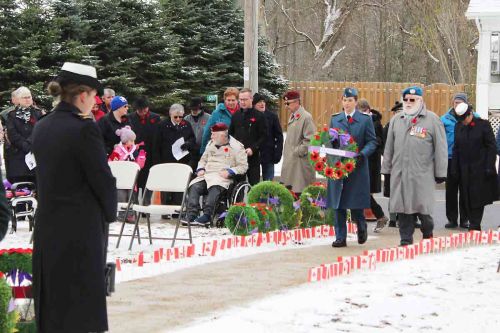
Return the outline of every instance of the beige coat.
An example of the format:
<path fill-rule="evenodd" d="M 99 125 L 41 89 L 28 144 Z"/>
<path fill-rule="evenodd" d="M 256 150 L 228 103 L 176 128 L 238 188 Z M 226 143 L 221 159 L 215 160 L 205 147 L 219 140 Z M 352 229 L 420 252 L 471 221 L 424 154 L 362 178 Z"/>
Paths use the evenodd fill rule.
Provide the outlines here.
<path fill-rule="evenodd" d="M 308 148 L 311 136 L 316 132 L 316 127 L 314 124 L 311 114 L 301 106 L 295 113 L 295 115 L 290 117 L 287 128 L 287 134 L 283 152 L 283 163 L 281 173 L 281 182 L 286 186 L 291 185 L 294 192 L 302 192 L 304 188 L 312 183 L 315 179 L 315 172 L 308 160 Z"/>
<path fill-rule="evenodd" d="M 203 176 L 199 176 L 192 180 L 191 184 L 205 180 L 208 188 L 215 185 L 221 186 L 227 189 L 233 180 L 224 178 L 219 173 L 224 170 L 230 169 L 237 175 L 244 175 L 247 171 L 248 168 L 247 157 L 244 146 L 238 141 L 232 137 L 230 137 L 229 144 L 217 148 L 211 140 L 209 142 L 199 162 L 197 169 L 205 169 L 205 173 Z"/>

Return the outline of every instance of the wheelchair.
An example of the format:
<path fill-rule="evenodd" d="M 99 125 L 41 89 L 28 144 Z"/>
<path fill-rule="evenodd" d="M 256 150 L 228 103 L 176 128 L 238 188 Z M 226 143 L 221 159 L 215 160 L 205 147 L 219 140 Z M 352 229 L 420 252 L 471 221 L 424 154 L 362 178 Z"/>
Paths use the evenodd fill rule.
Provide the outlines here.
<path fill-rule="evenodd" d="M 248 196 L 251 186 L 246 179 L 245 175 L 234 178 L 235 180 L 229 187 L 226 191 L 222 192 L 218 199 L 216 201 L 210 222 L 210 226 L 220 228 L 224 227 L 224 222 L 223 213 L 227 211 L 231 205 L 239 202 L 243 202 L 247 203 Z"/>
<path fill-rule="evenodd" d="M 246 181 L 246 175 L 238 175 L 230 185 L 228 189 L 221 192 L 215 203 L 213 212 L 210 218 L 210 227 L 224 227 L 223 218 L 223 214 L 229 207 L 235 203 L 240 202 L 246 202 L 248 194 L 252 186 Z M 180 213 L 181 217 L 187 215 L 187 206 L 185 206 Z M 200 199 L 200 206 L 203 207 L 205 198 L 203 195 Z M 202 210 L 199 213 L 201 214 Z M 188 191 L 189 194 L 189 188 Z"/>

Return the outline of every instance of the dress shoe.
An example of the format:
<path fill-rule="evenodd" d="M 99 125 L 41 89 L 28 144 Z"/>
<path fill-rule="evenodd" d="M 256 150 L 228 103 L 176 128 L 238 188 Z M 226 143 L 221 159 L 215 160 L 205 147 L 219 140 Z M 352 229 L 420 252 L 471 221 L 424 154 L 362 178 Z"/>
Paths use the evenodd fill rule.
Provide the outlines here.
<path fill-rule="evenodd" d="M 470 225 L 468 221 L 461 221 L 459 225 L 461 227 L 459 228 L 468 229 Z"/>
<path fill-rule="evenodd" d="M 365 229 L 358 229 L 357 233 L 358 241 L 359 244 L 364 244 L 366 242 L 367 238 L 367 230 Z"/>
<path fill-rule="evenodd" d="M 447 222 L 449 223 L 445 224 L 445 228 L 449 229 L 453 229 L 458 227 L 458 226 L 456 222 Z"/>
<path fill-rule="evenodd" d="M 332 243 L 332 247 L 337 248 L 342 247 L 346 247 L 347 245 L 346 246 L 346 241 L 345 239 L 343 240 L 336 240 Z"/>

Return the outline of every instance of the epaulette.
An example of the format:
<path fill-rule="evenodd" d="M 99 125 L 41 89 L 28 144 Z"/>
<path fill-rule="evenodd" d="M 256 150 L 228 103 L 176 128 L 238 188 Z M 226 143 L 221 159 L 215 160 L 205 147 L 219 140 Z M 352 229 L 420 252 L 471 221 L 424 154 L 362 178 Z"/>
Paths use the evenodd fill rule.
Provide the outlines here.
<path fill-rule="evenodd" d="M 341 112 L 336 113 L 332 114 L 332 118 L 336 116 L 341 114 Z"/>
<path fill-rule="evenodd" d="M 371 117 L 371 115 L 360 112 L 360 114 L 365 115 L 363 116 Z"/>

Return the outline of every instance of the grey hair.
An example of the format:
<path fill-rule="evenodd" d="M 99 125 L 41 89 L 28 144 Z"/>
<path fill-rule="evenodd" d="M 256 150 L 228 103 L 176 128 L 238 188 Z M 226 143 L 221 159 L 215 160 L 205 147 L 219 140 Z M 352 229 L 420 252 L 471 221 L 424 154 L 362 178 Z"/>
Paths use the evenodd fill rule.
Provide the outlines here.
<path fill-rule="evenodd" d="M 103 96 L 106 95 L 112 96 L 116 96 L 115 92 L 114 90 L 109 88 L 105 88 L 103 91 Z"/>
<path fill-rule="evenodd" d="M 173 115 L 171 114 L 179 112 L 183 114 L 184 114 L 184 107 L 180 104 L 176 103 L 171 105 L 169 111 L 169 115 Z"/>
<path fill-rule="evenodd" d="M 369 109 L 370 109 L 370 107 L 369 103 L 366 98 L 361 98 L 360 100 L 359 98 L 358 104 L 358 108 L 362 110 Z"/>
<path fill-rule="evenodd" d="M 20 97 L 24 96 L 31 95 L 31 92 L 28 87 L 22 86 L 13 92 L 15 95 L 15 97 Z"/>

